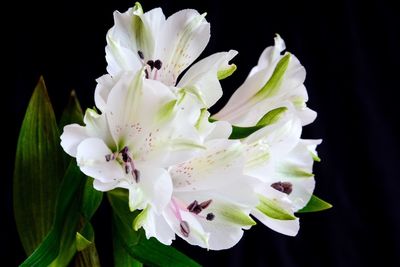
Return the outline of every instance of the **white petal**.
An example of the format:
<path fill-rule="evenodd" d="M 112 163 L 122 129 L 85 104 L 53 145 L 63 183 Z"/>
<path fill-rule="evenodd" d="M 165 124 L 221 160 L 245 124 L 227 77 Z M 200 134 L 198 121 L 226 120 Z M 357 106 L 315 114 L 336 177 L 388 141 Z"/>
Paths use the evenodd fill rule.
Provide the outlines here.
<path fill-rule="evenodd" d="M 81 126 L 77 124 L 71 124 L 73 125 L 68 125 L 64 127 L 64 130 L 60 138 L 61 138 L 61 145 L 66 153 L 73 157 L 76 157 L 78 145 L 85 139 L 89 136 L 88 135 L 85 127 Z"/>
<path fill-rule="evenodd" d="M 212 124 L 214 127 L 212 131 L 210 133 L 206 138 L 205 140 L 208 141 L 215 139 L 228 139 L 232 132 L 232 126 L 229 122 L 223 121 L 215 121 L 217 122 L 213 122 Z"/>
<path fill-rule="evenodd" d="M 99 180 L 96 180 L 96 178 L 93 182 L 93 186 L 96 190 L 104 192 L 112 190 L 118 187 L 120 181 L 115 181 L 108 183 L 104 183 Z"/>
<path fill-rule="evenodd" d="M 201 109 L 201 112 L 199 116 L 196 121 L 195 126 L 199 133 L 203 141 L 207 141 L 215 139 L 228 139 L 232 131 L 232 125 L 228 122 L 224 121 L 220 121 L 210 122 L 210 113 L 205 109 Z"/>
<path fill-rule="evenodd" d="M 108 183 L 116 181 L 124 177 L 125 175 L 123 169 L 119 163 L 115 160 L 106 161 L 106 155 L 113 153 L 100 138 L 87 138 L 78 145 L 77 152 L 77 162 L 82 172 L 89 176 L 99 180 L 104 183 Z"/>
<path fill-rule="evenodd" d="M 218 77 L 218 70 L 225 68 L 229 65 L 229 61 L 235 56 L 237 55 L 237 51 L 232 50 L 228 52 L 222 52 L 214 54 L 208 57 L 203 59 L 192 66 L 185 74 L 179 82 L 177 86 L 193 92 L 196 94 L 205 105 L 208 108 L 215 104 L 219 100 L 223 93 Z"/>
<path fill-rule="evenodd" d="M 155 237 L 157 240 L 166 245 L 171 245 L 173 239 L 174 241 L 175 237 L 175 232 L 174 232 L 166 221 L 163 215 L 158 214 L 151 209 L 148 212 L 147 217 L 144 222 L 143 227 L 145 230 L 146 237 L 149 239 L 151 237 Z"/>
<path fill-rule="evenodd" d="M 282 117 L 277 123 L 265 127 L 255 132 L 248 137 L 244 139 L 244 143 L 251 144 L 260 140 L 261 140 L 269 146 L 271 153 L 275 157 L 281 157 L 281 155 L 285 155 L 296 146 L 300 139 L 302 129 L 300 120 L 293 116 L 293 114 L 285 114 L 283 119 Z"/>
<path fill-rule="evenodd" d="M 237 89 L 223 109 L 213 116 L 218 119 L 226 120 L 235 125 L 242 126 L 254 126 L 260 118 L 272 109 L 284 106 L 286 102 L 291 102 L 296 108 L 296 114 L 302 121 L 302 125 L 308 124 L 315 118 L 315 114 L 306 110 L 305 102 L 308 98 L 306 89 L 303 84 L 306 73 L 304 68 L 296 57 L 291 54 L 279 55 L 284 48 L 284 44 L 278 35 L 275 41 L 277 46 L 268 47 L 261 56 L 258 65 L 253 68 L 245 82 Z M 286 70 L 283 75 L 281 82 L 277 84 L 273 92 L 260 98 L 256 96 L 271 77 L 279 63 L 284 57 L 289 61 Z"/>
<path fill-rule="evenodd" d="M 188 190 L 204 190 L 217 187 L 226 184 L 226 177 L 234 178 L 232 177 L 242 177 L 243 175 L 244 159 L 242 153 L 243 148 L 239 141 L 220 139 L 222 140 L 214 140 L 210 141 L 206 144 L 207 150 L 199 153 L 197 157 L 172 167 L 170 171 L 173 181 L 175 190 L 183 191 Z"/>
<path fill-rule="evenodd" d="M 210 234 L 209 243 L 209 249 L 214 250 L 218 250 L 227 249 L 232 247 L 239 242 L 243 235 L 243 231 L 240 227 L 224 223 L 217 222 L 215 218 L 212 222 L 203 224 L 204 231 Z"/>
<path fill-rule="evenodd" d="M 210 25 L 204 18 L 204 16 L 199 14 L 196 10 L 186 9 L 178 12 L 169 17 L 162 29 L 162 33 L 158 41 L 157 58 L 162 61 L 162 68 L 160 72 L 159 79 L 166 84 L 174 86 L 179 75 L 186 68 L 199 56 L 206 46 L 210 37 Z"/>
<path fill-rule="evenodd" d="M 300 227 L 298 218 L 294 220 L 279 220 L 271 218 L 265 215 L 261 212 L 256 209 L 252 211 L 252 215 L 265 225 L 275 231 L 289 236 L 296 236 L 298 232 Z"/>
<path fill-rule="evenodd" d="M 143 154 L 152 149 L 152 143 L 156 142 L 152 136 L 158 130 L 159 132 L 161 128 L 157 128 L 157 124 L 158 112 L 163 105 L 175 98 L 171 90 L 157 81 L 149 80 L 143 80 L 142 71 L 135 74 L 129 73 L 122 74 L 109 95 L 107 105 L 107 117 L 113 139 L 122 147 L 128 145 L 134 153 Z M 141 152 L 137 151 L 140 149 L 144 150 Z"/>
<path fill-rule="evenodd" d="M 112 77 L 111 75 L 107 74 L 100 77 L 96 80 L 97 84 L 95 91 L 95 103 L 97 108 L 102 112 L 103 112 L 107 109 L 105 109 L 109 93 L 114 86 L 115 85 L 115 81 Z"/>
<path fill-rule="evenodd" d="M 139 181 L 136 185 L 137 189 L 141 191 L 141 196 L 146 207 L 149 202 L 153 208 L 154 207 L 157 212 L 161 213 L 162 211 L 169 202 L 171 198 L 172 192 L 172 183 L 171 178 L 169 174 L 165 169 L 159 168 L 139 162 L 137 162 L 136 167 L 140 173 L 140 177 Z M 137 204 L 135 208 L 143 208 L 141 205 Z M 133 203 L 138 201 L 132 199 Z M 129 197 L 135 198 L 135 195 Z"/>
<path fill-rule="evenodd" d="M 89 137 L 97 137 L 103 140 L 107 146 L 111 149 L 115 149 L 116 145 L 110 131 L 108 122 L 105 114 L 98 114 L 95 110 L 89 109 L 87 109 L 85 113 L 84 120 L 85 125 L 86 123 L 86 131 Z"/>
<path fill-rule="evenodd" d="M 143 66 L 142 62 L 138 59 L 138 55 L 132 50 L 124 47 L 119 43 L 115 39 L 114 41 L 111 37 L 107 37 L 107 41 L 108 45 L 106 47 L 106 60 L 108 64 L 107 67 L 107 72 L 115 77 L 119 73 L 123 71 L 128 71 L 126 70 L 135 71 L 139 70 Z"/>

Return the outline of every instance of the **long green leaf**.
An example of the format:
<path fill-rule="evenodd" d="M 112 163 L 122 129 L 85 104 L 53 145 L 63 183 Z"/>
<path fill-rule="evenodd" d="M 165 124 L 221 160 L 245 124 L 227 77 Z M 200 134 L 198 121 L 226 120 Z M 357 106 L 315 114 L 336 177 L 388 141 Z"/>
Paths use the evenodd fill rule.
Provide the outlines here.
<path fill-rule="evenodd" d="M 138 231 L 133 231 L 132 223 L 138 212 L 129 212 L 127 192 L 120 190 L 115 190 L 108 193 L 108 198 L 113 209 L 113 214 L 114 236 L 116 234 L 120 241 L 122 246 L 130 256 L 148 266 L 170 266 L 183 267 L 200 266 L 199 264 L 171 246 L 167 246 L 162 244 L 154 238 L 147 239 L 142 228 Z"/>
<path fill-rule="evenodd" d="M 113 241 L 114 261 L 114 267 L 141 267 L 144 265 L 143 264 L 129 255 L 129 254 L 126 250 L 123 245 L 123 242 L 118 234 L 114 234 L 113 237 Z M 114 225 L 113 230 L 114 233 L 116 230 Z"/>
<path fill-rule="evenodd" d="M 64 110 L 62 114 L 61 118 L 59 122 L 59 126 L 60 132 L 62 132 L 65 125 L 75 123 L 82 125 L 83 125 L 83 113 L 78 99 L 75 91 L 73 89 L 70 93 L 70 96 L 67 105 Z"/>
<path fill-rule="evenodd" d="M 298 213 L 314 212 L 321 211 L 332 208 L 332 205 L 329 203 L 321 199 L 314 195 L 310 198 L 310 199 L 306 206 L 297 212 Z"/>
<path fill-rule="evenodd" d="M 62 242 L 68 242 L 68 237 L 75 238 L 80 215 L 81 200 L 80 193 L 85 183 L 85 176 L 80 171 L 76 164 L 76 162 L 72 161 L 62 182 L 56 206 L 56 212 L 53 227 L 42 243 L 21 266 L 49 266 L 57 257 L 59 255 L 60 247 L 66 246 L 67 244 Z"/>
<path fill-rule="evenodd" d="M 99 267 L 100 265 L 99 257 L 94 243 L 93 243 L 84 250 L 77 253 L 77 255 L 75 259 L 75 267 Z"/>
<path fill-rule="evenodd" d="M 13 190 L 14 211 L 17 228 L 22 244 L 27 255 L 31 254 L 34 250 L 43 240 L 51 228 L 54 217 L 54 212 L 57 195 L 64 172 L 63 153 L 60 146 L 59 133 L 55 117 L 46 88 L 43 78 L 41 77 L 35 89 L 28 106 L 22 125 L 19 136 L 16 154 Z"/>

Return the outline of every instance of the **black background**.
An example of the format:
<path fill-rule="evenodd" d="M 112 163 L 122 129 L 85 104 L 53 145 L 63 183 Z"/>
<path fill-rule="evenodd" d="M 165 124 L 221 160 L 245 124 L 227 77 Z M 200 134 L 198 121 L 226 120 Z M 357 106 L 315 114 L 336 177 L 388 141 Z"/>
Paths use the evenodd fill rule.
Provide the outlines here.
<path fill-rule="evenodd" d="M 216 105 L 220 107 L 228 97 L 243 81 L 265 47 L 273 44 L 274 33 L 279 33 L 286 42 L 288 50 L 298 57 L 307 70 L 306 86 L 311 97 L 307 105 L 318 112 L 318 118 L 313 124 L 304 128 L 303 137 L 325 139 L 319 149 L 322 162 L 315 165 L 317 185 L 315 193 L 333 204 L 333 209 L 320 213 L 301 215 L 301 231 L 296 238 L 279 235 L 260 224 L 246 232 L 240 243 L 232 249 L 216 252 L 191 247 L 178 240 L 175 245 L 206 266 L 373 266 L 372 262 L 378 262 L 380 266 L 400 266 L 400 210 L 398 206 L 400 193 L 399 156 L 399 115 L 398 81 L 400 68 L 399 45 L 399 10 L 391 3 L 383 1 L 296 1 L 290 2 L 262 1 L 143 1 L 142 5 L 145 10 L 161 6 L 167 16 L 183 8 L 194 8 L 208 13 L 212 33 L 211 40 L 202 56 L 235 48 L 240 54 L 233 60 L 238 66 L 237 72 L 224 82 L 225 97 Z M 133 1 L 84 2 L 80 0 L 60 0 L 47 3 L 39 0 L 31 2 L 18 1 L 2 9 L 2 24 L 3 62 L 2 93 L 3 139 L 1 201 L 6 217 L 2 217 L 1 237 L 5 246 L 1 259 L 9 260 L 11 266 L 18 265 L 25 257 L 18 239 L 12 215 L 12 194 L 11 185 L 17 135 L 32 91 L 40 75 L 43 74 L 57 115 L 61 113 L 70 89 L 75 88 L 83 107 L 92 107 L 95 79 L 105 73 L 105 34 L 113 24 L 112 11 L 117 10 L 124 11 L 133 5 Z M 112 266 L 109 215 L 109 207 L 105 204 L 94 217 L 98 248 L 103 266 Z"/>

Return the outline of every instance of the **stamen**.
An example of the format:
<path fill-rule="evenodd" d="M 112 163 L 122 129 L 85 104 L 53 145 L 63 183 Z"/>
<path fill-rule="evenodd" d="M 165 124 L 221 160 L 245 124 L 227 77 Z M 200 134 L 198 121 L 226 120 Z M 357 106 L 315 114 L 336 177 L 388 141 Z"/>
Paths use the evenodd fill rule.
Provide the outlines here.
<path fill-rule="evenodd" d="M 180 227 L 181 233 L 182 233 L 184 237 L 188 237 L 190 232 L 190 228 L 188 222 L 183 220 L 180 223 Z"/>
<path fill-rule="evenodd" d="M 109 162 L 111 159 L 111 154 L 109 154 L 105 156 L 106 161 Z"/>
<path fill-rule="evenodd" d="M 158 59 L 156 61 L 155 59 L 154 66 L 157 70 L 160 70 L 162 66 L 162 62 Z"/>
<path fill-rule="evenodd" d="M 191 204 L 188 204 L 190 205 L 186 208 L 190 211 L 191 211 L 195 208 L 194 207 L 198 205 L 198 203 L 195 199 Z"/>
<path fill-rule="evenodd" d="M 201 209 L 205 209 L 211 204 L 212 200 L 213 199 L 209 199 L 209 200 L 203 202 L 198 205 L 201 207 Z"/>
<path fill-rule="evenodd" d="M 139 57 L 143 60 L 144 60 L 144 56 L 143 52 L 139 50 L 138 53 Z"/>
<path fill-rule="evenodd" d="M 211 221 L 215 218 L 215 215 L 212 213 L 208 213 L 206 216 L 206 220 Z"/>
<path fill-rule="evenodd" d="M 188 211 L 196 214 L 199 214 L 202 210 L 201 206 L 200 206 L 196 200 L 195 200 L 187 207 Z"/>
<path fill-rule="evenodd" d="M 152 60 L 148 60 L 147 63 L 148 67 L 149 66 L 151 70 L 152 71 L 155 66 L 154 61 Z"/>
<path fill-rule="evenodd" d="M 130 166 L 129 165 L 125 165 L 125 173 L 128 174 L 130 173 Z"/>
<path fill-rule="evenodd" d="M 145 78 L 149 79 L 149 74 L 147 69 L 144 69 L 145 73 Z"/>
<path fill-rule="evenodd" d="M 271 187 L 275 189 L 288 195 L 292 192 L 292 184 L 289 182 L 278 182 L 271 184 Z"/>
<path fill-rule="evenodd" d="M 133 173 L 135 181 L 138 183 L 140 180 L 140 171 L 137 169 L 133 169 Z"/>

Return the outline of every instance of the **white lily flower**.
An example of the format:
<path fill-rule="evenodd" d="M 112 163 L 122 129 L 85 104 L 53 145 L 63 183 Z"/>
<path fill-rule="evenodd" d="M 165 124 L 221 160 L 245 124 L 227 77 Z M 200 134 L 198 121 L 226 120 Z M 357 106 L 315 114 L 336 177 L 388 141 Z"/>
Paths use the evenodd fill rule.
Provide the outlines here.
<path fill-rule="evenodd" d="M 66 126 L 61 137 L 61 145 L 68 154 L 76 158 L 81 171 L 95 179 L 94 186 L 97 190 L 106 191 L 119 187 L 129 189 L 129 205 L 132 210 L 145 208 L 149 205 L 160 214 L 170 200 L 172 192 L 172 181 L 166 167 L 181 162 L 191 156 L 196 149 L 202 148 L 201 139 L 191 121 L 200 115 L 200 110 L 194 116 L 192 111 L 188 111 L 181 107 L 177 108 L 177 102 L 186 100 L 177 98 L 168 87 L 159 82 L 145 79 L 142 69 L 137 74 L 125 73 L 112 77 L 108 75 L 99 78 L 95 96 L 96 105 L 102 113 L 100 114 L 93 110 L 88 109 L 84 117 L 85 127 L 75 124 Z"/>
<path fill-rule="evenodd" d="M 254 192 L 257 180 L 243 174 L 243 170 L 245 162 L 243 151 L 243 147 L 239 141 L 223 139 L 216 139 L 206 142 L 206 149 L 191 159 L 171 167 L 169 171 L 174 185 L 173 194 L 171 201 L 164 211 L 162 216 L 154 217 L 144 220 L 138 220 L 133 224 L 137 228 L 143 226 L 146 231 L 147 237 L 163 235 L 166 239 L 158 239 L 163 243 L 170 244 L 176 234 L 191 244 L 214 250 L 218 250 L 230 248 L 240 240 L 243 234 L 243 229 L 247 229 L 256 223 L 248 216 L 252 208 L 257 204 L 258 200 Z M 171 230 L 164 230 L 168 224 Z M 145 210 L 143 216 L 149 216 Z M 164 231 L 161 235 L 160 231 Z"/>
<path fill-rule="evenodd" d="M 259 196 L 260 202 L 256 209 L 252 210 L 252 215 L 254 216 L 267 226 L 274 230 L 284 234 L 293 236 L 296 235 L 299 229 L 299 220 L 295 217 L 294 213 L 302 208 L 307 204 L 311 197 L 315 186 L 315 181 L 312 172 L 312 168 L 314 160 L 319 160 L 315 148 L 322 140 L 304 140 L 300 139 L 301 131 L 301 121 L 291 112 L 287 112 L 278 122 L 267 126 L 257 131 L 242 141 L 247 145 L 246 156 L 247 160 L 245 170 L 245 174 L 258 178 L 263 184 L 254 191 Z"/>
<path fill-rule="evenodd" d="M 116 75 L 122 71 L 136 71 L 144 67 L 147 78 L 161 81 L 167 85 L 185 89 L 193 93 L 198 97 L 205 107 L 211 107 L 222 95 L 222 90 L 219 80 L 227 77 L 235 71 L 237 66 L 227 63 L 238 53 L 235 51 L 223 52 L 214 54 L 200 61 L 192 66 L 177 84 L 177 79 L 182 72 L 197 59 L 208 43 L 210 36 L 210 25 L 205 18 L 205 14 L 199 14 L 196 10 L 188 9 L 177 12 L 166 19 L 161 9 L 156 8 L 144 13 L 140 4 L 136 3 L 134 7 L 123 13 L 116 11 L 114 15 L 115 24 L 107 34 L 106 58 L 108 63 L 107 70 L 111 75 Z"/>
<path fill-rule="evenodd" d="M 216 119 L 228 121 L 235 125 L 242 126 L 253 126 L 267 113 L 276 109 L 280 108 L 283 102 L 291 102 L 295 107 L 296 114 L 301 120 L 303 126 L 310 123 L 316 118 L 316 113 L 307 107 L 306 104 L 308 97 L 304 83 L 306 72 L 304 68 L 293 54 L 286 52 L 282 55 L 281 54 L 285 49 L 285 43 L 278 34 L 275 38 L 275 45 L 266 48 L 259 58 L 258 65 L 253 68 L 244 83 L 237 89 L 223 109 L 213 116 Z"/>

